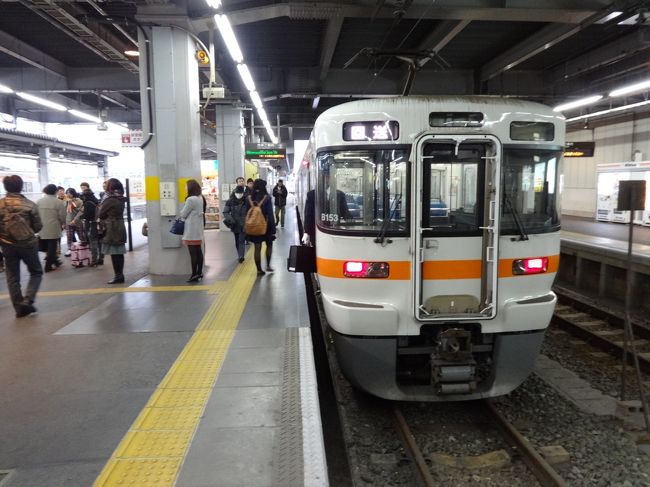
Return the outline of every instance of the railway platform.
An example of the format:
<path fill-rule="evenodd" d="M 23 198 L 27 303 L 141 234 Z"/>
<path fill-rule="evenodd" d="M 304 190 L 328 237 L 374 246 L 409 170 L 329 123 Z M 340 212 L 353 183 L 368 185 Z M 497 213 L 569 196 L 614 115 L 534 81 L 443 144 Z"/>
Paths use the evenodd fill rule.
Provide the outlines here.
<path fill-rule="evenodd" d="M 323 486 L 328 484 L 303 276 L 285 272 L 289 245 L 295 241 L 295 220 L 289 217 L 286 228 L 279 229 L 272 262 L 275 271 L 258 278 L 250 251 L 243 264 L 239 264 L 231 232 L 206 231 L 206 266 L 202 283 L 186 285 L 187 276 L 152 276 L 147 274 L 148 250 L 142 239 L 126 257 L 124 286 L 109 286 L 104 283 L 112 276 L 111 267 L 73 269 L 67 260 L 61 269 L 46 274 L 35 304 L 39 313 L 17 320 L 8 297 L 4 275 L 0 275 L 0 447 L 0 486 L 5 487 L 56 487 L 129 485 L 167 487 L 307 485 Z"/>

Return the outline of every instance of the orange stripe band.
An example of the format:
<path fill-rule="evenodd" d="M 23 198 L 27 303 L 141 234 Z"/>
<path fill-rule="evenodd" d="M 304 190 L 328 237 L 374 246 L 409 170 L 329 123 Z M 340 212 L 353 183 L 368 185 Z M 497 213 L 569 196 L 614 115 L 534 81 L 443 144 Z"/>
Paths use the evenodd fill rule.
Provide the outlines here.
<path fill-rule="evenodd" d="M 422 272 L 424 280 L 477 279 L 481 278 L 482 260 L 442 260 L 440 261 L 424 261 Z M 344 263 L 350 260 L 327 259 L 318 257 L 317 262 L 318 274 L 323 277 L 346 278 L 344 274 Z M 389 276 L 385 279 L 392 280 L 410 280 L 411 261 L 388 261 L 389 267 Z M 498 272 L 499 278 L 522 277 L 513 275 L 512 270 L 513 261 L 527 257 L 499 259 Z M 560 255 L 547 256 L 549 260 L 547 273 L 558 272 Z"/>

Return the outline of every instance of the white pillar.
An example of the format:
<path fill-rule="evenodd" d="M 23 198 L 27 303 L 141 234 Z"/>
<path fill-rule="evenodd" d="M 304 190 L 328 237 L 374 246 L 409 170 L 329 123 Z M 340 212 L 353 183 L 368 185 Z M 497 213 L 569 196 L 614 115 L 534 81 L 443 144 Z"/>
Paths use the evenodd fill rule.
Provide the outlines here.
<path fill-rule="evenodd" d="M 187 33 L 179 29 L 163 26 L 149 28 L 149 53 L 151 57 L 150 91 L 145 68 L 140 70 L 140 79 L 144 136 L 146 141 L 151 128 L 149 120 L 148 97 L 150 92 L 153 117 L 153 136 L 145 149 L 145 171 L 150 269 L 151 274 L 188 274 L 190 268 L 188 251 L 181 245 L 181 237 L 171 234 L 169 230 L 174 217 L 180 210 L 186 195 L 185 183 L 189 178 L 201 182 L 200 162 L 199 84 L 197 63 L 194 57 L 196 44 Z M 140 66 L 144 67 L 148 64 L 144 38 L 140 32 Z M 164 197 L 169 193 L 161 191 L 161 183 L 168 183 L 174 198 L 165 203 Z"/>
<path fill-rule="evenodd" d="M 222 189 L 224 184 L 234 184 L 237 177 L 244 177 L 244 150 L 245 130 L 243 124 L 243 119 L 241 110 L 230 106 L 216 105 L 216 136 L 219 165 L 220 205 L 220 209 L 222 212 L 230 193 L 224 195 Z"/>

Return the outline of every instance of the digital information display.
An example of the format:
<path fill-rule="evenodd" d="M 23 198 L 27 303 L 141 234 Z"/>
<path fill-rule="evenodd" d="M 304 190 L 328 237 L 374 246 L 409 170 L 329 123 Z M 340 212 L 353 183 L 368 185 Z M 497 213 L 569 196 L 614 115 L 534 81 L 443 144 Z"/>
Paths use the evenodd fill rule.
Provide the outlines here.
<path fill-rule="evenodd" d="M 245 153 L 245 159 L 286 159 L 286 148 L 266 148 L 260 147 L 253 145 L 246 144 Z"/>
<path fill-rule="evenodd" d="M 593 157 L 595 149 L 595 142 L 566 142 L 565 147 L 564 156 L 565 158 L 574 157 Z"/>
<path fill-rule="evenodd" d="M 399 123 L 396 121 L 361 121 L 357 122 L 347 122 L 343 124 L 343 140 L 348 141 L 384 141 L 397 140 L 399 137 Z"/>

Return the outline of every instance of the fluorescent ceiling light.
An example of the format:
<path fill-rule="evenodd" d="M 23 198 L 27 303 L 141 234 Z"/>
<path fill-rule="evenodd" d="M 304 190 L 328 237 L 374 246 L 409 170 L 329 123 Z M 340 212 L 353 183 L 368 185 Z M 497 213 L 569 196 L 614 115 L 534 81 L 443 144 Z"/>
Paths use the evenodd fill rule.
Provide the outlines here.
<path fill-rule="evenodd" d="M 215 9 L 217 9 L 221 7 L 221 0 L 206 0 L 207 5 Z"/>
<path fill-rule="evenodd" d="M 254 105 L 257 109 L 263 108 L 263 104 L 259 95 L 257 91 L 251 91 L 250 94 L 251 99 Z"/>
<path fill-rule="evenodd" d="M 312 109 L 315 110 L 318 106 L 320 100 L 320 96 L 315 96 L 312 103 Z"/>
<path fill-rule="evenodd" d="M 139 51 L 133 50 L 127 50 L 123 52 L 125 53 L 124 54 L 128 56 L 132 56 L 135 57 L 139 56 Z"/>
<path fill-rule="evenodd" d="M 650 99 L 645 101 L 626 105 L 619 107 L 614 108 L 600 111 L 591 113 L 586 115 L 579 116 L 567 119 L 566 122 L 571 122 L 589 118 L 601 116 L 609 113 L 626 110 L 650 104 Z"/>
<path fill-rule="evenodd" d="M 241 78 L 244 83 L 247 90 L 252 92 L 256 90 L 255 85 L 249 70 L 246 64 L 238 64 L 237 67 Z"/>
<path fill-rule="evenodd" d="M 98 117 L 73 109 L 69 109 L 68 112 L 72 115 L 81 119 L 82 119 L 96 123 L 101 123 L 101 119 Z"/>
<path fill-rule="evenodd" d="M 609 93 L 609 97 L 616 97 L 643 90 L 650 88 L 650 79 L 642 82 L 637 83 L 615 90 Z"/>
<path fill-rule="evenodd" d="M 257 110 L 258 116 L 263 123 L 264 123 L 264 121 L 268 122 L 268 120 L 266 112 L 264 109 L 265 108 L 260 108 Z"/>
<path fill-rule="evenodd" d="M 608 22 L 613 19 L 618 17 L 624 13 L 620 11 L 615 11 L 596 22 L 596 24 L 603 24 Z"/>
<path fill-rule="evenodd" d="M 57 110 L 62 111 L 67 111 L 66 107 L 57 103 L 48 100 L 32 95 L 22 92 L 16 92 L 16 95 L 28 101 Z"/>
<path fill-rule="evenodd" d="M 596 95 L 585 98 L 559 105 L 552 109 L 557 112 L 569 110 L 575 108 L 584 106 L 592 104 L 598 101 L 604 97 L 601 95 Z"/>
<path fill-rule="evenodd" d="M 235 63 L 243 63 L 243 55 L 237 41 L 229 21 L 225 14 L 217 14 L 214 18 L 221 35 L 232 58 Z"/>
<path fill-rule="evenodd" d="M 15 92 L 10 88 L 4 85 L 0 84 L 0 93 L 4 93 L 11 94 Z"/>

